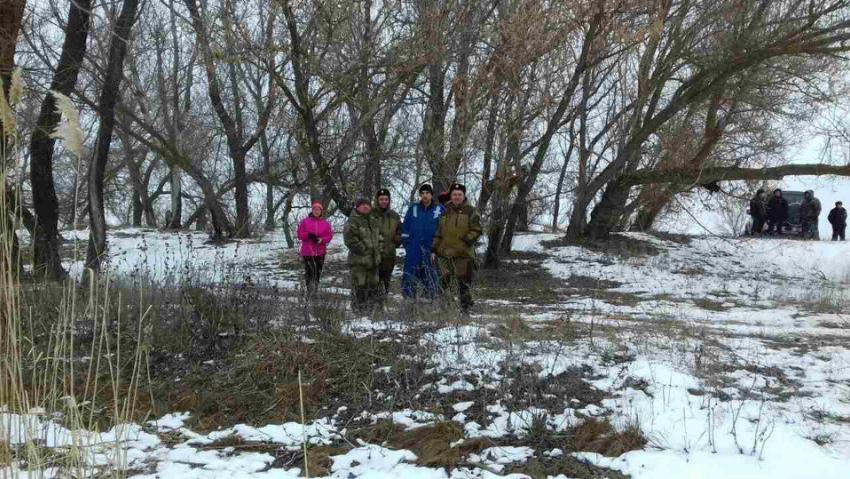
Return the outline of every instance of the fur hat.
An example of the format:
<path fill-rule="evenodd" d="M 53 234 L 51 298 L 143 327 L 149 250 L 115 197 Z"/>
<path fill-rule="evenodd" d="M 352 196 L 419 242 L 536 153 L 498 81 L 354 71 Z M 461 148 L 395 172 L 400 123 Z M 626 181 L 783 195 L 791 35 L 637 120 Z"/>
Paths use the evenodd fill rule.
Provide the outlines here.
<path fill-rule="evenodd" d="M 450 187 L 448 192 L 450 195 L 453 191 L 458 190 L 464 193 L 465 196 L 467 190 L 466 189 L 465 185 L 458 183 L 453 183 Z"/>
<path fill-rule="evenodd" d="M 385 188 L 382 188 L 377 191 L 376 196 L 375 194 L 376 199 L 382 196 L 386 196 L 391 199 L 391 195 L 389 190 Z"/>
<path fill-rule="evenodd" d="M 355 208 L 359 208 L 361 206 L 365 204 L 371 206 L 371 202 L 368 198 L 364 197 L 359 197 L 355 202 Z"/>

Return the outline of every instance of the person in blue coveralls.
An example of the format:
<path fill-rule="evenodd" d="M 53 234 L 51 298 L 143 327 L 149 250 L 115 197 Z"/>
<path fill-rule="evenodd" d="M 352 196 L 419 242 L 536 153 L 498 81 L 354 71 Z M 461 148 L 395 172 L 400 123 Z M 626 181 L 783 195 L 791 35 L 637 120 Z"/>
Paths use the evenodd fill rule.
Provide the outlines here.
<path fill-rule="evenodd" d="M 444 211 L 444 207 L 436 202 L 433 196 L 433 187 L 429 184 L 423 184 L 418 190 L 420 201 L 409 206 L 403 222 L 402 244 L 406 252 L 403 272 L 402 285 L 404 298 L 415 299 L 419 290 L 420 296 L 429 299 L 435 298 L 440 283 L 438 268 L 432 261 L 430 251 L 437 228 L 438 222 Z"/>

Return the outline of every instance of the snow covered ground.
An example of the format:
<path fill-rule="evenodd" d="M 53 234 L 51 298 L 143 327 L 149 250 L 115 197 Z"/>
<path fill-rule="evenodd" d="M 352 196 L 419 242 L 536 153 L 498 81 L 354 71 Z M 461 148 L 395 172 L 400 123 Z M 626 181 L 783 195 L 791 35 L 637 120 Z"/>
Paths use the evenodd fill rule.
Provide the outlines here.
<path fill-rule="evenodd" d="M 535 332 L 574 323 L 585 333 L 572 342 L 540 334 L 508 341 L 501 332 L 505 322 L 498 309 L 518 303 L 511 297 L 479 301 L 480 310 L 471 320 L 429 329 L 415 340 L 429 356 L 427 373 L 437 379 L 422 390 L 447 397 L 451 408 L 438 410 L 397 409 L 356 415 L 362 423 L 388 420 L 409 430 L 453 420 L 464 432 L 453 448 L 481 438 L 495 445 L 468 455 L 460 467 L 449 469 L 418 464 L 415 452 L 381 444 L 348 441 L 344 408 L 326 417 L 258 426 L 222 424 L 219 431 L 199 435 L 184 426 L 189 414 L 177 410 L 145 425 L 131 425 L 101 433 L 66 430 L 42 410 L 23 416 L 0 412 L 0 440 L 19 445 L 36 438 L 51 448 L 82 443 L 91 467 L 110 465 L 144 478 L 289 478 L 305 474 L 300 464 L 278 467 L 272 454 L 231 447 L 209 447 L 231 437 L 292 451 L 335 444 L 345 450 L 332 456 L 329 477 L 408 478 L 448 478 L 531 477 L 511 470 L 536 456 L 571 455 L 581 461 L 640 478 L 718 478 L 741 477 L 786 478 L 846 478 L 850 469 L 850 318 L 845 314 L 850 303 L 850 243 L 696 237 L 680 242 L 642 234 L 625 234 L 622 241 L 652 245 L 658 254 L 626 256 L 573 246 L 546 246 L 556 235 L 518 236 L 515 250 L 542 257 L 541 264 L 560 286 L 557 302 L 519 309 L 518 319 Z M 282 287 L 297 286 L 299 270 L 280 268 L 280 261 L 292 256 L 281 235 L 218 246 L 206 245 L 202 235 L 125 229 L 110 236 L 112 277 L 145 276 L 157 282 L 175 278 L 175 271 L 215 283 L 237 273 Z M 542 428 L 556 436 L 593 418 L 606 418 L 619 430 L 638 428 L 648 440 L 645 448 L 610 457 L 587 451 L 537 450 L 528 438 Z M 586 371 L 583 388 L 599 393 L 599 402 L 568 396 L 551 397 L 547 403 L 517 409 L 514 398 L 475 395 L 486 390 L 498 391 L 509 380 L 505 367 L 526 367 L 544 381 L 578 370 Z M 414 334 L 402 312 L 380 318 L 356 318 L 343 325 L 343 333 L 359 337 L 384 332 Z M 343 260 L 345 252 L 337 246 L 331 250 L 331 261 Z M 180 440 L 164 440 L 176 433 Z M 79 262 L 71 270 L 79 274 Z"/>

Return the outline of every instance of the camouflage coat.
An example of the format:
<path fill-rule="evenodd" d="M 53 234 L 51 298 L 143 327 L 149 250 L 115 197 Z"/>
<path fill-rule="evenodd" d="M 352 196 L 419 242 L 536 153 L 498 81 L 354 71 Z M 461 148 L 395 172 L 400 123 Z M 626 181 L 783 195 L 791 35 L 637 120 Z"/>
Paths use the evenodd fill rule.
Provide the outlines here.
<path fill-rule="evenodd" d="M 349 265 L 353 267 L 368 268 L 376 268 L 381 263 L 383 243 L 378 219 L 370 213 L 365 215 L 354 209 L 344 230 L 344 243 L 349 250 Z"/>
<path fill-rule="evenodd" d="M 458 206 L 448 202 L 444 215 L 440 218 L 437 230 L 431 250 L 441 257 L 446 258 L 475 258 L 475 245 L 482 232 L 479 211 L 469 203 L 465 202 Z"/>

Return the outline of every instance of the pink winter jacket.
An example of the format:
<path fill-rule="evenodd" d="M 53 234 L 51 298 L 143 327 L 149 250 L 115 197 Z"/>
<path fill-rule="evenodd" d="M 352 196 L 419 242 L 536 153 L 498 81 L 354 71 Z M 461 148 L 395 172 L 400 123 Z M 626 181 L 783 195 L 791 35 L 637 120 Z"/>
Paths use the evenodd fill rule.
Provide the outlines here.
<path fill-rule="evenodd" d="M 304 219 L 299 225 L 297 231 L 297 236 L 302 243 L 300 253 L 301 257 L 312 257 L 326 255 L 327 247 L 333 236 L 333 232 L 330 223 L 326 220 L 322 218 L 317 218 L 311 214 Z M 318 244 L 316 240 L 309 237 L 310 232 L 322 239 L 322 244 Z"/>

